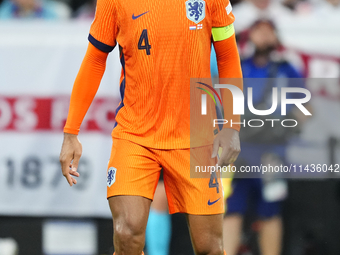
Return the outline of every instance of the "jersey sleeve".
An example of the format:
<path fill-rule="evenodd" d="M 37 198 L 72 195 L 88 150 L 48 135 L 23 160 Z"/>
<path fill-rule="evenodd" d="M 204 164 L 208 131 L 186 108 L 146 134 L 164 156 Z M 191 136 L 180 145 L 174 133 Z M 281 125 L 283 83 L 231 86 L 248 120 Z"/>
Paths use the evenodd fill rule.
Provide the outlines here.
<path fill-rule="evenodd" d="M 220 80 L 220 84 L 232 84 L 238 88 L 243 91 L 242 71 L 241 68 L 239 55 L 236 42 L 235 35 L 232 35 L 231 37 L 225 40 L 214 42 L 214 48 L 215 48 L 219 74 Z M 240 115 L 233 115 L 233 97 L 228 89 L 221 89 L 221 93 L 223 104 L 224 114 L 224 118 L 232 121 L 233 125 L 225 124 L 225 127 L 229 128 L 230 127 L 238 131 L 240 130 Z"/>
<path fill-rule="evenodd" d="M 107 53 L 112 51 L 116 45 L 116 38 L 118 29 L 117 22 L 117 8 L 116 4 L 114 0 L 97 0 L 96 12 L 95 17 L 90 29 L 90 33 L 88 38 L 91 44 L 95 46 L 98 49 L 102 51 Z"/>
<path fill-rule="evenodd" d="M 226 27 L 232 24 L 235 20 L 234 16 L 232 12 L 232 8 L 231 4 L 229 0 L 215 0 L 213 5 L 212 16 L 212 27 Z"/>
<path fill-rule="evenodd" d="M 69 111 L 65 127 L 63 132 L 77 135 L 80 129 L 81 124 L 92 102 L 99 87 L 102 78 L 105 71 L 106 61 L 108 54 L 94 47 L 90 42 L 88 48 L 81 66 L 74 84 L 71 96 Z"/>

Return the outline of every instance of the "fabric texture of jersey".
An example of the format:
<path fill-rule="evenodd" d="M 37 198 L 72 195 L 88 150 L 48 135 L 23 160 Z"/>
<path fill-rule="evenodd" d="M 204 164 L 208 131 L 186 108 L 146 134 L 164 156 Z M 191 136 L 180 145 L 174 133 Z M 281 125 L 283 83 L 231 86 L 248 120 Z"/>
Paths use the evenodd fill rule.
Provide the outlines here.
<path fill-rule="evenodd" d="M 122 73 L 120 88 L 122 100 L 117 110 L 116 118 L 117 124 L 112 133 L 113 137 L 128 140 L 150 148 L 171 149 L 190 148 L 190 78 L 210 78 L 210 53 L 213 27 L 226 27 L 233 23 L 234 17 L 228 0 L 187 0 L 162 1 L 148 0 L 144 1 L 130 0 L 98 0 L 96 15 L 90 31 L 89 40 L 95 47 L 105 52 L 111 52 L 118 42 L 121 52 Z"/>

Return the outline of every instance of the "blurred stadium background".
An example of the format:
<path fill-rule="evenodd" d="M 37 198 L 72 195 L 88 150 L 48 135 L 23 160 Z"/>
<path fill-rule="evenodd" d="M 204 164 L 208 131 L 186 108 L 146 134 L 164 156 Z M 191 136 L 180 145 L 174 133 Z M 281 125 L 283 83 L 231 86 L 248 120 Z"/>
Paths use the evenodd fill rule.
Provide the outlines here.
<path fill-rule="evenodd" d="M 112 245 L 112 224 L 106 198 L 105 178 L 111 143 L 110 132 L 114 124 L 115 109 L 120 99 L 119 94 L 120 65 L 117 50 L 110 54 L 105 76 L 96 98 L 83 124 L 80 138 L 83 144 L 83 155 L 80 165 L 81 181 L 75 188 L 69 188 L 61 175 L 58 159 L 62 140 L 62 129 L 67 116 L 69 95 L 87 46 L 87 36 L 94 13 L 95 2 L 76 0 L 57 1 L 37 0 L 0 0 L 0 255 L 26 254 L 31 255 L 77 254 L 81 255 L 108 254 Z M 312 94 L 313 117 L 302 131 L 298 140 L 288 144 L 288 161 L 297 164 L 323 163 L 328 164 L 340 163 L 340 0 L 243 0 L 232 1 L 240 52 L 242 57 L 250 56 L 252 48 L 247 39 L 247 33 L 253 22 L 261 18 L 271 19 L 277 28 L 282 47 L 279 52 L 307 78 L 325 78 L 306 85 Z M 283 255 L 340 255 L 340 182 L 335 178 L 306 180 L 298 179 L 288 181 L 289 195 L 285 202 L 283 212 L 284 228 Z M 173 215 L 172 223 L 171 255 L 193 254 L 184 217 L 180 215 Z M 254 248 L 242 254 L 260 254 Z"/>

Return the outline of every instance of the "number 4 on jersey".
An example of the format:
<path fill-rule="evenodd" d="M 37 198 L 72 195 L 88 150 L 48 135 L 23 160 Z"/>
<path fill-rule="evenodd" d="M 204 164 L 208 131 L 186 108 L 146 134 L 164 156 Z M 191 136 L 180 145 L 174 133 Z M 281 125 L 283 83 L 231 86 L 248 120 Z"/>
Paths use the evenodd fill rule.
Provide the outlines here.
<path fill-rule="evenodd" d="M 141 50 L 146 50 L 146 54 L 148 55 L 152 54 L 150 53 L 151 45 L 149 43 L 148 34 L 147 29 L 145 29 L 143 30 L 138 43 L 138 49 Z M 144 41 L 144 46 L 143 44 Z"/>

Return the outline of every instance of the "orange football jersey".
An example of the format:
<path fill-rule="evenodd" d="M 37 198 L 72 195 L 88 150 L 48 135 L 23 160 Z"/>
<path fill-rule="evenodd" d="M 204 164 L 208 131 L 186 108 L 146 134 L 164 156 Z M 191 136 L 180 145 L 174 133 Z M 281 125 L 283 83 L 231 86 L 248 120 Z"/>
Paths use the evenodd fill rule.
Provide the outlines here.
<path fill-rule="evenodd" d="M 229 0 L 173 0 L 169 1 L 159 0 L 98 0 L 96 14 L 90 30 L 89 41 L 97 48 L 105 52 L 110 52 L 118 43 L 121 53 L 122 72 L 120 88 L 122 100 L 117 110 L 116 119 L 117 123 L 111 135 L 116 138 L 126 139 L 147 147 L 159 149 L 178 149 L 190 147 L 190 78 L 210 78 L 210 58 L 213 27 L 224 27 L 233 23 L 234 19 Z"/>

